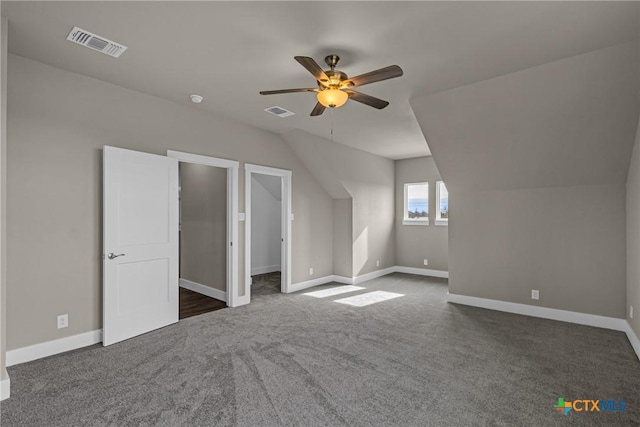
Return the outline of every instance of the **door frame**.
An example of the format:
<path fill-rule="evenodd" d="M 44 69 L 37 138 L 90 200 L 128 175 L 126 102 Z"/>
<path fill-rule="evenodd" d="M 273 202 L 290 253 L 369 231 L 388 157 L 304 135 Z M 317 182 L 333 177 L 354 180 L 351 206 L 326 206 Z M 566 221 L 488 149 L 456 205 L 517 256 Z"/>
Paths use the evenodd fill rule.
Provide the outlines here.
<path fill-rule="evenodd" d="M 241 305 L 239 292 L 238 267 L 238 190 L 239 162 L 237 161 L 171 150 L 167 150 L 167 157 L 175 158 L 180 162 L 204 165 L 227 169 L 227 255 L 226 270 L 227 274 L 226 287 L 226 302 L 228 307 L 236 307 Z"/>
<path fill-rule="evenodd" d="M 293 217 L 292 213 L 291 190 L 292 171 L 288 170 L 252 164 L 245 163 L 245 244 L 244 248 L 245 256 L 245 295 L 243 298 L 244 303 L 250 303 L 251 287 L 251 193 L 252 173 L 281 177 L 281 237 L 282 241 L 281 252 L 281 292 L 286 293 L 291 292 L 291 221 Z"/>

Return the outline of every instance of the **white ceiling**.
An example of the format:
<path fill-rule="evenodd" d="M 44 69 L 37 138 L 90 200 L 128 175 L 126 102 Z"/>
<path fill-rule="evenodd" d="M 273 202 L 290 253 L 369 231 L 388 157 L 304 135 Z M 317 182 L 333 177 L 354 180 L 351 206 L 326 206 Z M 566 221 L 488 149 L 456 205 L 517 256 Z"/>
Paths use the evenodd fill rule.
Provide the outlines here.
<path fill-rule="evenodd" d="M 635 39 L 638 31 L 638 8 L 635 2 L 272 2 L 2 2 L 2 15 L 9 18 L 9 52 L 178 103 L 189 104 L 188 95 L 195 92 L 206 98 L 198 107 L 278 134 L 297 129 L 329 139 L 332 124 L 335 141 L 392 159 L 408 158 L 431 154 L 408 100 Z M 329 53 L 337 53 L 342 58 L 338 68 L 352 76 L 395 63 L 403 67 L 405 76 L 361 87 L 362 92 L 388 100 L 391 106 L 381 111 L 350 101 L 344 107 L 315 118 L 308 116 L 316 101 L 312 93 L 260 96 L 260 90 L 314 86 L 314 78 L 292 58 L 296 55 L 311 56 L 320 64 Z M 118 60 L 65 40 L 74 25 L 130 47 Z M 297 115 L 281 119 L 262 111 L 273 104 L 294 111 Z"/>

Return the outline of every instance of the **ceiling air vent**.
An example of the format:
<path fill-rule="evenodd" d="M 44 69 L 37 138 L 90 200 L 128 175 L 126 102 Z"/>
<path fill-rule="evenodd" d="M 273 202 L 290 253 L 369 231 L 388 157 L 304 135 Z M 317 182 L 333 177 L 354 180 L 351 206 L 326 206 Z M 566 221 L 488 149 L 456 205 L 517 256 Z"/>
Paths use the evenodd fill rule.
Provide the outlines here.
<path fill-rule="evenodd" d="M 67 40 L 101 52 L 110 56 L 118 58 L 123 52 L 127 50 L 126 46 L 116 43 L 105 38 L 94 34 L 77 27 L 74 27 L 68 35 Z"/>
<path fill-rule="evenodd" d="M 272 114 L 282 118 L 291 116 L 295 114 L 295 113 L 278 106 L 274 106 L 268 108 L 263 111 L 265 111 Z"/>

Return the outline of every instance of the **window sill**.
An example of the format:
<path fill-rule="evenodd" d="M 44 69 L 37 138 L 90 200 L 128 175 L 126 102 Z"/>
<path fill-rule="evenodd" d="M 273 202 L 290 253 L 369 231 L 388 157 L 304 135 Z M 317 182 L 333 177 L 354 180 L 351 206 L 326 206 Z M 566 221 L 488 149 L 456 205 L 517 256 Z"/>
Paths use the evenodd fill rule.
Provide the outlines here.
<path fill-rule="evenodd" d="M 436 226 L 448 226 L 448 220 L 436 220 L 435 223 Z"/>
<path fill-rule="evenodd" d="M 429 220 L 410 220 L 404 219 L 402 224 L 405 225 L 415 225 L 428 226 L 429 224 Z"/>

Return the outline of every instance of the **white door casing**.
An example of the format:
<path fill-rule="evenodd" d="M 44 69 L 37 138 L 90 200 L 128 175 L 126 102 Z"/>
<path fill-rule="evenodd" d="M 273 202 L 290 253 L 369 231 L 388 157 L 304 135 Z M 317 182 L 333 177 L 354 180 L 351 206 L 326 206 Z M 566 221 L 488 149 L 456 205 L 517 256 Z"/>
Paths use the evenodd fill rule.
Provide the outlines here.
<path fill-rule="evenodd" d="M 178 322 L 178 160 L 167 157 L 106 146 L 103 151 L 103 234 L 103 345 L 109 345 Z"/>
<path fill-rule="evenodd" d="M 281 228 L 282 232 L 281 241 L 281 261 L 282 265 L 281 278 L 281 292 L 286 293 L 291 292 L 290 288 L 291 284 L 291 234 L 292 208 L 291 191 L 292 172 L 288 170 L 245 163 L 245 245 L 244 249 L 245 255 L 245 294 L 241 298 L 242 304 L 248 304 L 250 301 L 251 277 L 251 177 L 252 173 L 257 173 L 267 175 L 276 176 L 281 178 L 281 194 L 282 198 L 281 207 Z"/>
<path fill-rule="evenodd" d="M 227 297 L 226 303 L 230 307 L 236 307 L 242 304 L 239 294 L 238 277 L 238 177 L 239 163 L 238 161 L 219 158 L 183 152 L 168 150 L 166 155 L 181 162 L 198 164 L 228 169 L 227 170 L 227 275 L 226 293 Z"/>

